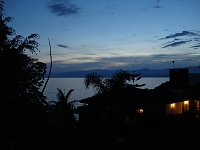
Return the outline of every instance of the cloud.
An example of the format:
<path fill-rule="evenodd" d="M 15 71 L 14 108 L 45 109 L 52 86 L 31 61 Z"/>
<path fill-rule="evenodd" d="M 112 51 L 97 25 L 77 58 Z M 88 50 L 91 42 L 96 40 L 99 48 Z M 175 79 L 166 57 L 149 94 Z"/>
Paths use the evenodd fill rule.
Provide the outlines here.
<path fill-rule="evenodd" d="M 170 44 L 177 41 L 178 41 L 182 40 L 178 38 L 174 38 L 173 40 L 166 43 L 166 44 Z"/>
<path fill-rule="evenodd" d="M 189 40 L 187 41 L 183 41 L 173 42 L 170 44 L 168 44 L 162 47 L 162 48 L 173 47 L 179 46 L 183 44 L 185 44 L 192 41 L 193 40 Z"/>
<path fill-rule="evenodd" d="M 200 36 L 193 39 L 197 42 L 200 42 Z"/>
<path fill-rule="evenodd" d="M 52 2 L 52 4 L 49 4 L 48 7 L 49 8 L 51 13 L 56 14 L 58 16 L 66 16 L 73 15 L 78 13 L 80 8 L 76 5 L 71 3 L 72 2 L 66 1 L 62 2 Z"/>
<path fill-rule="evenodd" d="M 200 43 L 198 43 L 198 44 L 191 47 L 190 48 L 196 49 L 200 48 Z"/>
<path fill-rule="evenodd" d="M 56 46 L 63 48 L 67 48 L 65 49 L 69 48 L 67 45 L 59 44 Z"/>
<path fill-rule="evenodd" d="M 163 8 L 161 6 L 157 5 L 153 7 L 156 9 Z"/>
<path fill-rule="evenodd" d="M 155 3 L 155 4 L 154 8 L 157 9 L 162 8 L 160 5 L 161 0 L 160 2 L 160 0 L 156 0 Z"/>
<path fill-rule="evenodd" d="M 192 44 L 194 46 L 190 46 L 190 48 L 192 48 L 196 49 L 200 48 L 199 44 L 200 40 L 200 35 L 198 31 L 194 32 L 188 31 L 184 31 L 180 32 L 168 35 L 158 40 L 171 40 L 171 41 L 166 42 L 163 44 L 161 44 L 165 46 L 162 46 L 162 48 L 175 47 L 188 43 Z"/>
<path fill-rule="evenodd" d="M 187 65 L 199 65 L 199 55 L 194 55 L 194 53 L 188 53 L 182 54 L 178 53 L 175 53 L 171 54 L 156 54 L 145 56 L 132 56 L 102 57 L 95 58 L 91 57 L 85 57 L 85 56 L 77 58 L 72 58 L 69 60 L 64 59 L 62 60 L 54 60 L 53 65 L 54 63 L 54 71 L 58 72 L 69 71 L 81 70 L 102 69 L 123 69 L 132 70 L 144 68 L 162 68 L 169 67 L 169 64 L 170 66 L 172 60 L 176 61 L 177 62 L 181 65 L 181 64 L 186 66 L 185 61 L 187 61 Z M 92 60 L 93 61 L 88 61 L 88 60 Z"/>
<path fill-rule="evenodd" d="M 166 36 L 163 38 L 161 38 L 161 40 L 164 39 L 174 38 L 182 36 L 200 36 L 198 33 L 196 33 L 188 31 L 182 31 L 181 33 L 177 33 Z"/>

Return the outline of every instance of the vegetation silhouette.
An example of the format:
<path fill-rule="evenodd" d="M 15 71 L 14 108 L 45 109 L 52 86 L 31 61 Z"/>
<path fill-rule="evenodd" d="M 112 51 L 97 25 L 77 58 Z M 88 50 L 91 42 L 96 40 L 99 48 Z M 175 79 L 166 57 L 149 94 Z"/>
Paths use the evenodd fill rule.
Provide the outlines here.
<path fill-rule="evenodd" d="M 169 85 L 162 85 L 154 90 L 140 89 L 144 84 L 139 85 L 135 82 L 140 79 L 140 74 L 132 73 L 122 70 L 117 71 L 111 78 L 104 78 L 100 75 L 95 73 L 88 74 L 84 80 L 86 88 L 92 86 L 97 90 L 97 94 L 91 97 L 80 101 L 89 104 L 81 106 L 76 109 L 73 104 L 74 101 L 70 101 L 70 96 L 74 90 L 70 89 L 66 95 L 62 90 L 58 89 L 57 100 L 48 102 L 43 94 L 44 88 L 40 92 L 40 88 L 43 84 L 46 71 L 46 65 L 38 60 L 29 56 L 28 53 L 38 54 L 38 44 L 37 39 L 40 37 L 36 34 L 32 34 L 28 37 L 24 37 L 20 35 L 15 36 L 15 30 L 7 25 L 13 19 L 10 17 L 4 17 L 3 9 L 4 1 L 0 1 L 0 66 L 1 70 L 0 75 L 0 116 L 1 120 L 0 129 L 0 149 L 10 149 L 14 150 L 23 149 L 68 149 L 70 148 L 77 149 L 146 149 L 147 144 L 149 149 L 172 149 L 183 148 L 194 149 L 199 148 L 198 144 L 200 136 L 200 118 L 192 113 L 186 113 L 180 116 L 156 118 L 155 116 L 159 112 L 153 113 L 145 109 L 143 114 L 143 107 L 156 106 L 162 103 L 158 101 L 166 96 L 160 96 L 166 92 Z M 189 90 L 185 94 L 195 98 L 199 98 L 199 84 Z M 75 120 L 74 113 L 79 113 L 80 117 L 78 121 Z M 186 140 L 189 136 L 192 142 Z M 139 98 L 145 98 L 146 102 Z M 185 143 L 181 145 L 178 143 Z"/>
<path fill-rule="evenodd" d="M 166 117 L 165 110 L 166 101 L 171 97 L 172 99 L 177 98 L 170 90 L 172 82 L 167 82 L 152 90 L 146 89 L 139 89 L 140 85 L 135 84 L 135 81 L 140 79 L 139 75 L 130 74 L 124 70 L 120 70 L 109 79 L 95 73 L 88 74 L 85 79 L 85 87 L 93 86 L 97 91 L 97 95 L 81 100 L 81 102 L 88 104 L 79 108 L 80 116 L 80 122 L 86 129 L 90 129 L 87 133 L 87 139 L 98 145 L 104 144 L 104 147 L 119 149 L 128 149 L 131 147 L 145 149 L 147 145 L 155 149 L 174 149 L 187 147 L 190 148 L 198 147 L 196 143 L 197 139 L 200 135 L 199 123 L 200 123 L 199 117 L 194 116 L 199 116 L 198 112 L 196 115 L 192 112 L 187 112 L 181 115 L 171 116 Z M 187 95 L 192 96 L 198 99 L 199 95 L 196 91 L 200 88 L 192 88 Z M 184 141 L 183 135 L 185 135 L 184 137 L 192 137 L 192 142 L 187 141 L 187 144 L 183 145 L 177 143 Z M 184 98 L 184 95 L 179 95 L 178 98 Z M 132 78 L 137 76 L 137 79 Z"/>
<path fill-rule="evenodd" d="M 139 80 L 141 75 L 142 74 L 131 73 L 127 71 L 123 70 L 119 70 L 115 72 L 111 78 L 103 78 L 101 75 L 94 72 L 95 73 L 91 73 L 87 74 L 84 80 L 84 85 L 85 83 L 86 88 L 89 88 L 89 86 L 93 86 L 93 87 L 97 92 L 97 94 L 102 94 L 109 91 L 114 90 L 119 90 L 128 87 L 133 87 L 135 88 L 144 86 L 146 84 L 140 84 L 142 85 L 135 84 L 135 81 Z"/>
<path fill-rule="evenodd" d="M 65 112 L 62 112 L 62 99 L 58 102 L 59 112 L 55 112 L 47 102 L 45 97 L 40 89 L 43 84 L 46 71 L 46 65 L 38 60 L 29 56 L 29 53 L 35 54 L 39 51 L 37 39 L 39 38 L 39 34 L 32 34 L 28 37 L 24 37 L 20 35 L 15 35 L 15 30 L 7 25 L 13 19 L 10 17 L 4 17 L 4 1 L 0 1 L 0 65 L 1 69 L 0 76 L 0 92 L 1 96 L 0 107 L 0 117 L 2 118 L 2 122 L 0 126 L 1 133 L 0 138 L 0 148 L 3 149 L 26 149 L 24 148 L 33 149 L 53 148 L 60 147 L 56 144 L 60 142 L 62 147 L 67 139 L 67 135 L 71 133 L 72 120 L 72 116 Z M 64 116 L 68 118 L 70 115 L 71 119 L 65 119 Z"/>
<path fill-rule="evenodd" d="M 57 97 L 58 100 L 56 108 L 58 112 L 62 115 L 63 115 L 63 121 L 68 121 L 68 124 L 74 122 L 75 122 L 74 113 L 73 108 L 74 110 L 74 107 L 72 103 L 72 102 L 69 101 L 69 98 L 72 93 L 74 90 L 75 89 L 70 89 L 66 95 L 58 88 L 56 89 L 58 90 Z"/>
<path fill-rule="evenodd" d="M 5 147 L 2 149 L 17 149 L 25 147 L 26 144 L 34 146 L 39 136 L 41 124 L 43 123 L 43 118 L 46 104 L 45 97 L 39 90 L 43 83 L 46 65 L 38 60 L 27 55 L 30 52 L 36 54 L 38 50 L 38 43 L 36 40 L 40 37 L 36 34 L 32 34 L 27 37 L 26 38 L 20 35 L 15 35 L 15 30 L 7 25 L 13 19 L 10 17 L 4 17 L 4 10 L 3 6 L 5 1 L 1 1 L 0 4 L 0 42 L 0 69 L 1 67 L 0 77 L 1 89 L 0 87 L 1 97 L 0 114 L 2 119 L 1 128 L 2 132 L 1 136 L 0 136 L 3 142 L 2 147 Z"/>

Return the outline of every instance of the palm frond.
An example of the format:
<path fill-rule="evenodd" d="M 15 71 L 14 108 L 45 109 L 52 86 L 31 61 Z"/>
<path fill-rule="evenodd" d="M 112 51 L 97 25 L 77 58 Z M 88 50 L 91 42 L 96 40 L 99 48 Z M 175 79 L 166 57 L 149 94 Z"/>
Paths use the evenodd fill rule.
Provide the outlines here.
<path fill-rule="evenodd" d="M 74 90 L 75 89 L 70 89 L 65 97 L 66 102 L 68 103 L 69 98 L 71 94 Z"/>
<path fill-rule="evenodd" d="M 65 96 L 63 92 L 62 91 L 62 90 L 58 89 L 60 88 L 57 88 L 58 92 L 56 96 L 57 96 L 58 101 L 65 101 Z"/>

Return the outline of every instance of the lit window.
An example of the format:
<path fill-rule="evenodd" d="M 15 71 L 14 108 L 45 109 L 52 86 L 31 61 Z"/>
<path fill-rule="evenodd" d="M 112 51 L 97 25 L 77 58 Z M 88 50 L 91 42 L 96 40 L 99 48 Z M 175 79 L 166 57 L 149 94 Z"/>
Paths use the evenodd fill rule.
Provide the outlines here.
<path fill-rule="evenodd" d="M 183 103 L 183 111 L 189 111 L 189 100 L 185 100 Z"/>
<path fill-rule="evenodd" d="M 188 105 L 189 104 L 189 100 L 187 100 L 183 102 L 185 104 L 183 105 Z"/>

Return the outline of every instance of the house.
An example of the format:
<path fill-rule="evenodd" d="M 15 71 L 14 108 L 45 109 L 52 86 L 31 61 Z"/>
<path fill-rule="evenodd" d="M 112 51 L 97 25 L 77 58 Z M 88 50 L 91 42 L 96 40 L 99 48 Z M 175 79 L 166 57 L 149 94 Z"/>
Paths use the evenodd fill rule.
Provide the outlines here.
<path fill-rule="evenodd" d="M 141 89 L 129 87 L 127 88 L 122 89 L 119 91 L 110 91 L 106 93 L 98 95 L 93 96 L 82 100 L 79 102 L 86 104 L 88 104 L 83 107 L 79 107 L 80 121 L 89 124 L 104 122 L 104 124 L 108 123 L 110 121 L 114 122 L 119 125 L 121 124 L 126 125 L 134 124 L 136 118 L 143 116 L 143 114 L 146 114 L 150 110 L 148 106 L 152 106 L 150 101 L 145 101 L 148 99 L 152 97 L 153 95 L 151 91 L 152 90 L 145 89 Z"/>
<path fill-rule="evenodd" d="M 123 123 L 127 123 L 135 120 L 135 118 L 142 117 L 147 119 L 147 120 L 151 119 L 158 120 L 163 118 L 167 116 L 181 115 L 190 112 L 194 113 L 198 115 L 200 114 L 200 75 L 196 74 L 189 74 L 189 70 L 186 68 L 178 68 L 174 69 L 169 69 L 169 76 L 170 80 L 167 82 L 162 84 L 154 89 L 142 89 L 129 87 L 118 91 L 110 91 L 106 93 L 87 98 L 80 101 L 82 103 L 88 104 L 83 107 L 79 107 L 80 121 L 87 122 L 89 125 L 93 122 L 104 122 L 109 119 L 114 121 L 115 119 Z"/>
<path fill-rule="evenodd" d="M 200 75 L 196 74 L 189 74 L 189 70 L 186 68 L 180 68 L 178 69 L 170 69 L 169 75 L 170 79 L 169 84 L 170 85 L 168 90 L 173 93 L 174 93 L 175 96 L 170 98 L 166 101 L 166 115 L 179 115 L 188 112 L 190 112 L 198 114 L 200 113 Z"/>
<path fill-rule="evenodd" d="M 200 109 L 198 108 L 200 108 L 200 104 L 199 100 L 192 100 L 188 99 L 184 100 L 185 99 L 181 100 L 177 102 L 177 101 L 173 103 L 174 102 L 167 104 L 166 105 L 166 114 L 169 115 L 175 115 L 182 114 L 186 112 L 194 112 L 199 113 Z"/>

